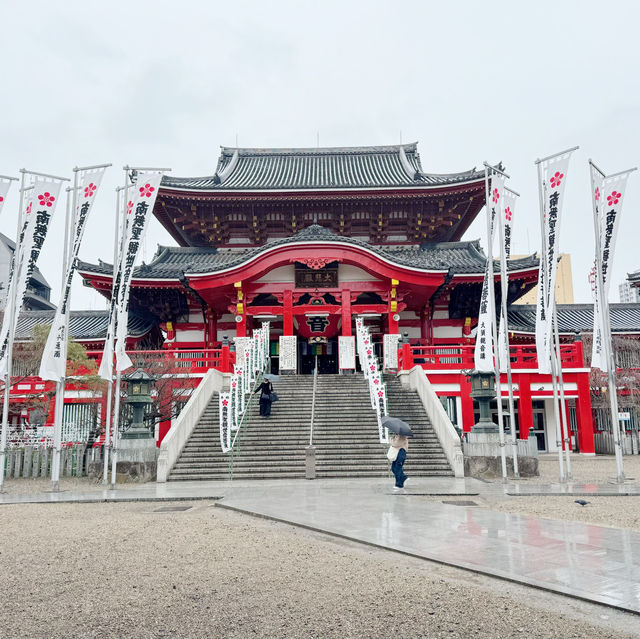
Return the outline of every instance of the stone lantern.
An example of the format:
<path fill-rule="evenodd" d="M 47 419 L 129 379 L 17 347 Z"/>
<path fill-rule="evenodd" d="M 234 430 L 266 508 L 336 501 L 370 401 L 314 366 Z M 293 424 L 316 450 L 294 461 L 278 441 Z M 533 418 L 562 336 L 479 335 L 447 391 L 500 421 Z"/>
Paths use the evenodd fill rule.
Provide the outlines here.
<path fill-rule="evenodd" d="M 127 396 L 126 403 L 132 406 L 133 415 L 131 427 L 123 433 L 122 439 L 148 439 L 153 438 L 153 435 L 148 427 L 144 423 L 144 417 L 145 407 L 153 402 L 151 392 L 155 378 L 150 375 L 143 369 L 139 368 L 125 378 L 127 386 Z"/>
<path fill-rule="evenodd" d="M 473 432 L 480 433 L 498 433 L 498 426 L 490 419 L 490 402 L 496 397 L 495 386 L 495 377 L 493 372 L 485 372 L 475 369 L 467 373 L 471 380 L 472 388 L 471 397 L 478 401 L 480 412 L 480 418 L 473 428 Z"/>

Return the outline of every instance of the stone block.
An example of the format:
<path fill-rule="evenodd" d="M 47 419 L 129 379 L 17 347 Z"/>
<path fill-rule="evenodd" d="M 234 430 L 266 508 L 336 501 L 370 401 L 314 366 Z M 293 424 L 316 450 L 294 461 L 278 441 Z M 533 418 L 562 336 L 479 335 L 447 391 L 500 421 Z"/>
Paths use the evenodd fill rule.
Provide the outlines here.
<path fill-rule="evenodd" d="M 502 466 L 500 456 L 469 456 L 465 455 L 464 464 L 465 477 L 473 477 L 483 479 L 494 479 L 502 477 Z M 518 468 L 520 477 L 532 477 L 539 476 L 538 463 L 538 457 L 518 457 Z M 513 459 L 508 456 L 506 460 L 507 472 L 507 476 L 513 478 Z"/>

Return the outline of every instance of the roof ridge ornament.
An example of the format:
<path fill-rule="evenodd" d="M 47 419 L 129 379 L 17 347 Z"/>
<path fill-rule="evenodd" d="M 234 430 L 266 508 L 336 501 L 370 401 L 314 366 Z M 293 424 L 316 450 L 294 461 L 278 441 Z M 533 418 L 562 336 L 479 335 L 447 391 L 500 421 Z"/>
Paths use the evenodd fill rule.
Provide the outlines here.
<path fill-rule="evenodd" d="M 216 173 L 215 178 L 217 178 L 218 183 L 223 183 L 231 174 L 235 168 L 238 162 L 239 158 L 239 152 L 236 148 L 230 161 L 225 168 L 221 170 Z"/>
<path fill-rule="evenodd" d="M 409 177 L 413 180 L 418 180 L 420 177 L 420 172 L 413 168 L 409 162 L 403 145 L 400 145 L 398 151 L 400 162 L 403 168 Z"/>

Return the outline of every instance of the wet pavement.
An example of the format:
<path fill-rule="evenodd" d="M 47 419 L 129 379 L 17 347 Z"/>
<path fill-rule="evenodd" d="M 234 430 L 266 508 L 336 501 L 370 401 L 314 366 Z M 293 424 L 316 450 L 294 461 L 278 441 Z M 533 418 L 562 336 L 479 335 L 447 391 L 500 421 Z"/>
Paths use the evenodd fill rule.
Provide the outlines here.
<path fill-rule="evenodd" d="M 510 484 L 489 483 L 467 478 L 412 478 L 406 494 L 392 495 L 390 480 L 295 480 L 212 482 L 178 482 L 117 487 L 113 490 L 98 486 L 90 490 L 22 495 L 8 493 L 0 494 L 0 504 L 203 499 L 219 499 L 219 506 L 304 527 L 359 542 L 573 596 L 640 613 L 640 532 L 579 523 L 503 513 L 470 505 L 441 503 L 453 496 L 465 496 L 468 503 L 479 495 L 490 503 L 492 496 L 511 495 L 640 495 L 638 484 Z M 442 496 L 437 501 L 424 496 Z"/>

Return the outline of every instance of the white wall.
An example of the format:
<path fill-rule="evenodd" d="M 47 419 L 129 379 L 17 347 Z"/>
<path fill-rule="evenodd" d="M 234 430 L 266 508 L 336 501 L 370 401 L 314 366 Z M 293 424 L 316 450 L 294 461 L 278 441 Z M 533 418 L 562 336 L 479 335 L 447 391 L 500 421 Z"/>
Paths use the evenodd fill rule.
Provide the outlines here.
<path fill-rule="evenodd" d="M 434 338 L 462 338 L 462 326 L 437 326 L 433 328 L 433 334 Z"/>
<path fill-rule="evenodd" d="M 344 282 L 363 281 L 382 281 L 379 279 L 364 270 L 352 265 L 346 264 L 340 264 L 338 268 L 338 279 L 340 283 Z"/>
<path fill-rule="evenodd" d="M 273 269 L 260 278 L 254 281 L 261 283 L 274 282 L 281 282 L 292 283 L 295 279 L 295 268 L 293 264 L 284 266 Z"/>

